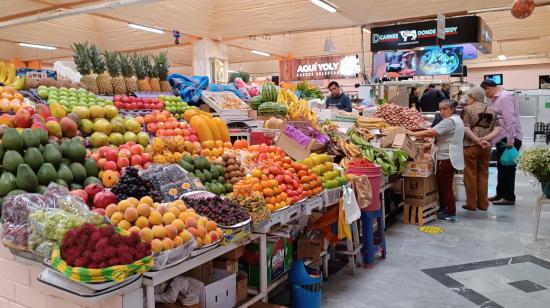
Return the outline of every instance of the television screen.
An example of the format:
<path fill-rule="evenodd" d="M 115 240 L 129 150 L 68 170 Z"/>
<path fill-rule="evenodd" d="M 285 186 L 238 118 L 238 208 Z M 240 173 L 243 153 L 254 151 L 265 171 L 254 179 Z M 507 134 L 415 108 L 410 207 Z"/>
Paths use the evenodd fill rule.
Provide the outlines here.
<path fill-rule="evenodd" d="M 375 78 L 391 78 L 413 76 L 416 74 L 416 68 L 417 64 L 416 53 L 413 51 L 387 51 L 385 52 L 378 52 L 373 54 L 373 67 L 372 76 Z"/>
<path fill-rule="evenodd" d="M 443 75 L 460 74 L 462 73 L 463 59 L 463 47 L 450 47 L 440 48 L 436 47 L 417 51 L 417 57 L 418 61 L 416 74 L 420 76 L 427 75 Z"/>
<path fill-rule="evenodd" d="M 490 79 L 494 81 L 497 85 L 503 85 L 503 74 L 494 74 L 490 75 L 484 75 L 484 80 Z"/>
<path fill-rule="evenodd" d="M 444 48 L 453 47 L 462 47 L 463 49 L 463 60 L 469 60 L 476 59 L 477 57 L 477 49 L 474 45 L 470 44 L 463 44 L 459 45 L 455 45 L 443 46 Z"/>

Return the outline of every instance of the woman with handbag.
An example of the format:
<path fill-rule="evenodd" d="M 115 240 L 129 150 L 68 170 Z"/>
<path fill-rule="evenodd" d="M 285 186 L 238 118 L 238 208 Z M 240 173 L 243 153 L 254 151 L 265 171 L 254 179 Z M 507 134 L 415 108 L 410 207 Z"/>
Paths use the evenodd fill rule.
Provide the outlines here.
<path fill-rule="evenodd" d="M 462 116 L 465 128 L 464 149 L 464 159 L 465 163 L 464 176 L 464 181 L 467 198 L 466 205 L 461 206 L 466 210 L 475 211 L 478 209 L 486 211 L 489 206 L 488 193 L 488 173 L 489 163 L 491 156 L 491 140 L 499 134 L 500 130 L 499 122 L 495 113 L 492 108 L 484 103 L 485 95 L 485 90 L 480 87 L 473 87 L 467 93 L 467 105 L 464 109 Z"/>

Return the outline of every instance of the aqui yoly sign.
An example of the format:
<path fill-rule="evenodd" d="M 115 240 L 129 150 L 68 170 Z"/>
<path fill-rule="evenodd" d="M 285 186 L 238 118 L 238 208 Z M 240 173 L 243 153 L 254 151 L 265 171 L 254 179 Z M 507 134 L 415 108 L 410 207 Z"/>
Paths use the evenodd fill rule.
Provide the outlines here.
<path fill-rule="evenodd" d="M 333 56 L 309 58 L 302 59 L 284 60 L 280 60 L 280 68 L 281 80 L 285 81 L 304 80 L 337 79 L 343 78 L 356 77 L 360 70 L 359 66 L 358 57 L 354 55 L 355 56 Z"/>
<path fill-rule="evenodd" d="M 417 47 L 441 45 L 454 45 L 466 43 L 471 43 L 484 53 L 490 52 L 491 38 L 492 35 L 490 30 L 479 16 L 466 16 L 462 17 L 450 18 L 445 19 L 445 40 L 437 39 L 437 20 L 428 20 L 430 21 L 393 25 L 389 26 L 377 27 L 371 29 L 371 52 L 390 50 L 412 49 Z"/>

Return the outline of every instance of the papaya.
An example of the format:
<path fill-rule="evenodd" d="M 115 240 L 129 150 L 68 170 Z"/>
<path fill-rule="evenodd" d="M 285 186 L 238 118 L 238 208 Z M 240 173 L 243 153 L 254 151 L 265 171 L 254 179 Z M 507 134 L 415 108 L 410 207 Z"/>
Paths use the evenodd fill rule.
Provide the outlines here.
<path fill-rule="evenodd" d="M 24 144 L 21 136 L 18 131 L 14 128 L 8 128 L 4 133 L 2 137 L 2 143 L 6 150 L 20 150 L 22 149 Z"/>
<path fill-rule="evenodd" d="M 84 163 L 84 167 L 86 170 L 87 177 L 95 177 L 98 175 L 99 171 L 96 161 L 90 158 L 87 158 Z"/>
<path fill-rule="evenodd" d="M 5 170 L 0 177 L 0 196 L 6 196 L 8 193 L 16 188 L 15 176 L 11 173 L 6 171 Z"/>
<path fill-rule="evenodd" d="M 17 167 L 16 186 L 20 189 L 22 189 L 28 192 L 33 192 L 37 190 L 38 184 L 38 178 L 34 172 L 29 165 L 25 164 L 21 164 Z"/>
<path fill-rule="evenodd" d="M 212 119 L 215 125 L 213 127 L 218 128 L 216 129 L 220 132 L 221 140 L 224 142 L 230 142 L 230 139 L 229 130 L 224 120 L 218 117 Z"/>
<path fill-rule="evenodd" d="M 68 145 L 65 152 L 65 149 L 63 152 L 63 156 L 69 159 L 70 161 L 75 162 L 80 162 L 84 161 L 86 154 L 86 150 L 83 144 L 78 140 L 71 140 Z"/>
<path fill-rule="evenodd" d="M 44 163 L 39 169 L 37 174 L 39 182 L 39 184 L 46 186 L 50 184 L 51 182 L 55 182 L 58 178 L 56 169 L 54 167 L 51 163 Z"/>
<path fill-rule="evenodd" d="M 24 162 L 30 166 L 33 170 L 33 171 L 37 171 L 41 167 L 44 162 L 43 156 L 42 155 L 38 149 L 38 148 L 34 147 L 30 147 L 25 151 L 24 158 Z"/>
<path fill-rule="evenodd" d="M 73 176 L 73 178 L 74 182 L 79 183 L 83 183 L 83 182 L 87 177 L 87 173 L 85 168 L 82 164 L 77 162 L 74 162 L 70 164 L 70 169 Z"/>
<path fill-rule="evenodd" d="M 211 131 L 209 127 L 208 126 L 208 120 L 205 116 L 199 115 L 198 115 L 191 118 L 190 125 L 197 133 L 199 141 L 202 142 L 208 140 L 213 140 L 213 136 Z"/>
<path fill-rule="evenodd" d="M 58 178 L 62 180 L 66 183 L 69 184 L 73 182 L 73 175 L 70 168 L 66 165 L 61 163 L 57 171 L 58 177 Z"/>
<path fill-rule="evenodd" d="M 40 144 L 40 140 L 39 136 L 35 134 L 32 130 L 27 128 L 23 130 L 22 135 L 23 140 L 25 147 L 29 148 L 30 147 L 38 147 Z"/>
<path fill-rule="evenodd" d="M 193 117 L 199 114 L 198 110 L 196 109 L 188 109 L 184 114 L 184 119 L 188 122 L 190 122 Z"/>
<path fill-rule="evenodd" d="M 221 140 L 221 133 L 219 129 L 218 130 L 217 125 L 213 118 L 205 118 L 208 123 L 209 128 L 211 128 L 212 136 L 213 134 L 213 139 L 214 141 Z"/>
<path fill-rule="evenodd" d="M 44 147 L 43 156 L 44 160 L 46 163 L 50 163 L 55 167 L 57 168 L 60 164 L 62 159 L 62 156 L 56 145 L 52 144 L 48 144 Z"/>
<path fill-rule="evenodd" d="M 8 150 L 5 154 L 3 158 L 2 164 L 4 169 L 10 172 L 15 173 L 17 170 L 18 165 L 23 164 L 24 160 L 19 153 L 19 152 L 12 150 Z"/>

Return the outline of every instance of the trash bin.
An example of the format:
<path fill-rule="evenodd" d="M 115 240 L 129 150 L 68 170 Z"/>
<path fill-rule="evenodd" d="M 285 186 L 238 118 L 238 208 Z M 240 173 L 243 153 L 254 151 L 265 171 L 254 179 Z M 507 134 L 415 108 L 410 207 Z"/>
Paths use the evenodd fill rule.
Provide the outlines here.
<path fill-rule="evenodd" d="M 290 307 L 295 308 L 321 308 L 321 295 L 323 280 L 322 272 L 318 270 L 306 267 L 302 260 L 296 260 L 290 270 L 289 273 L 288 279 L 291 290 L 290 291 Z"/>

